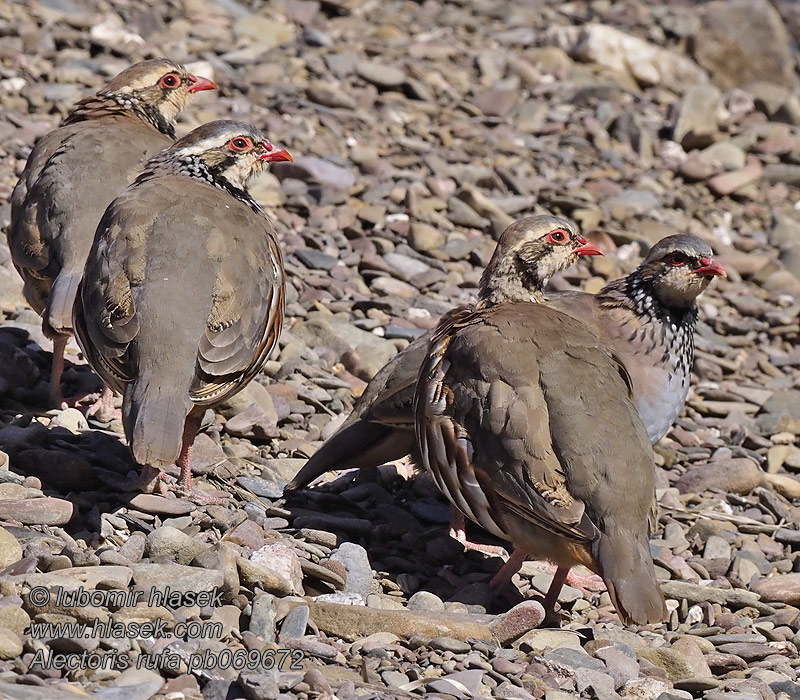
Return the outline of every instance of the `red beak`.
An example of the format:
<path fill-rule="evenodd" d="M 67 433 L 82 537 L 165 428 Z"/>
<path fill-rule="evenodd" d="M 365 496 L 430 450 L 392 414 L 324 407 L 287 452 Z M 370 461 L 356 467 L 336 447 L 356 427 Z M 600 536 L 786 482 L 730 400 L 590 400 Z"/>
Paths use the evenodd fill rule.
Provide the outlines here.
<path fill-rule="evenodd" d="M 592 243 L 586 242 L 581 246 L 573 250 L 573 252 L 580 256 L 585 255 L 604 255 L 603 251 L 596 245 Z"/>
<path fill-rule="evenodd" d="M 720 265 L 707 258 L 702 258 L 700 261 L 702 266 L 694 270 L 694 273 L 706 277 L 712 277 L 716 276 L 727 277 L 727 274 L 724 268 Z"/>
<path fill-rule="evenodd" d="M 269 151 L 257 157 L 259 161 L 275 162 L 284 161 L 293 161 L 293 159 L 289 152 L 282 148 L 276 148 L 267 142 L 263 145 Z"/>
<path fill-rule="evenodd" d="M 190 74 L 188 78 L 191 85 L 187 91 L 191 93 L 208 90 L 213 90 L 217 88 L 214 82 L 206 78 L 195 76 Z"/>

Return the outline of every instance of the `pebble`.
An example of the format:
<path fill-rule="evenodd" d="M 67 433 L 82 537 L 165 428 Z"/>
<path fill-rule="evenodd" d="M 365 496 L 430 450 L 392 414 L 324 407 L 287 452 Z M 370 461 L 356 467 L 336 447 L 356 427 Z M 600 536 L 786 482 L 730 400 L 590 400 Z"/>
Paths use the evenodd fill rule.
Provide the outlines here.
<path fill-rule="evenodd" d="M 42 525 L 57 526 L 67 524 L 72 518 L 74 514 L 74 505 L 70 502 L 62 499 L 51 497 L 45 497 L 22 501 L 12 500 L 0 500 L 0 520 L 6 520 L 17 521 L 26 525 Z"/>
<path fill-rule="evenodd" d="M 191 502 L 175 498 L 167 498 L 152 494 L 138 494 L 131 498 L 129 502 L 132 507 L 143 512 L 158 515 L 177 516 L 184 515 L 193 511 L 196 507 Z"/>
<path fill-rule="evenodd" d="M 284 642 L 290 639 L 295 639 L 304 636 L 310 613 L 308 606 L 304 605 L 293 607 L 283 620 L 281 624 L 281 629 L 278 638 L 280 642 Z"/>
<path fill-rule="evenodd" d="M 5 529 L 0 526 L 0 569 L 5 568 L 18 561 L 22 558 L 23 552 L 22 547 L 18 541 Z"/>
<path fill-rule="evenodd" d="M 344 542 L 339 547 L 331 556 L 332 560 L 343 564 L 347 573 L 344 593 L 357 596 L 365 600 L 372 583 L 372 570 L 366 550 L 356 543 Z"/>

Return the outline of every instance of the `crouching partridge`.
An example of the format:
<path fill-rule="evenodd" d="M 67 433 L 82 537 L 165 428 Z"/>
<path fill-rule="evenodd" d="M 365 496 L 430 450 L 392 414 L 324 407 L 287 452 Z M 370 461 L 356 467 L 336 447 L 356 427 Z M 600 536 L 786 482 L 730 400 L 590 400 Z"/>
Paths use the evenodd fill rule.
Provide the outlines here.
<path fill-rule="evenodd" d="M 508 581 L 527 556 L 550 560 L 559 567 L 545 599 L 545 609 L 551 613 L 570 566 L 581 563 L 602 576 L 621 619 L 626 623 L 657 623 L 666 617 L 666 607 L 656 579 L 648 542 L 649 524 L 655 505 L 653 453 L 650 440 L 630 396 L 630 379 L 621 361 L 597 341 L 581 323 L 542 304 L 507 302 L 486 308 L 457 310 L 445 316 L 435 331 L 419 374 L 414 401 L 416 433 L 421 461 L 453 506 L 491 533 L 514 544 L 513 555 L 491 582 L 496 586 Z M 613 416 L 613 430 L 607 426 Z"/>
<path fill-rule="evenodd" d="M 280 336 L 284 311 L 284 273 L 282 255 L 273 226 L 246 189 L 248 180 L 270 162 L 292 160 L 286 150 L 273 146 L 261 132 L 246 123 L 225 120 L 204 124 L 149 161 L 134 183 L 110 204 L 102 218 L 89 256 L 75 309 L 75 332 L 90 364 L 110 386 L 123 394 L 123 427 L 134 457 L 138 464 L 158 468 L 177 463 L 180 467 L 179 487 L 192 489 L 189 455 L 204 410 L 236 394 L 259 372 Z"/>
<path fill-rule="evenodd" d="M 43 137 L 34 148 L 11 197 L 11 219 L 7 234 L 13 261 L 23 279 L 25 298 L 43 319 L 43 331 L 54 343 L 51 377 L 51 398 L 60 407 L 63 399 L 60 383 L 63 366 L 63 352 L 72 330 L 72 312 L 76 291 L 98 223 L 106 207 L 132 180 L 148 159 L 175 141 L 174 121 L 193 93 L 216 88 L 210 80 L 190 74 L 180 65 L 166 59 L 153 59 L 133 65 L 118 75 L 96 94 L 78 102 L 60 127 Z"/>
<path fill-rule="evenodd" d="M 694 351 L 693 337 L 697 314 L 696 300 L 715 276 L 725 276 L 725 270 L 713 260 L 713 252 L 707 243 L 691 235 L 673 235 L 654 245 L 639 267 L 626 277 L 609 283 L 596 295 L 579 292 L 549 292 L 544 300 L 543 283 L 537 291 L 538 299 L 579 320 L 623 360 L 632 377 L 635 402 L 653 444 L 662 438 L 682 409 L 687 395 Z M 328 470 L 372 466 L 403 457 L 415 451 L 411 405 L 416 378 L 431 337 L 429 332 L 415 340 L 378 372 L 356 403 L 347 421 L 311 458 L 290 484 L 290 488 L 302 488 Z M 528 276 L 520 276 L 515 283 L 510 281 L 519 267 L 512 257 L 494 257 L 482 277 L 479 296 L 483 305 L 508 300 L 526 300 Z M 502 260 L 506 274 L 497 275 Z"/>
<path fill-rule="evenodd" d="M 430 342 L 429 332 L 415 340 L 382 369 L 372 379 L 345 423 L 308 461 L 287 487 L 291 489 L 301 488 L 330 469 L 372 466 L 403 457 L 414 450 L 412 402 L 415 379 Z M 514 300 L 544 302 L 544 288 L 553 275 L 575 263 L 579 256 L 603 254 L 599 248 L 587 242 L 570 220 L 554 216 L 541 215 L 523 218 L 510 225 L 502 234 L 492 257 L 481 278 L 478 307 Z"/>

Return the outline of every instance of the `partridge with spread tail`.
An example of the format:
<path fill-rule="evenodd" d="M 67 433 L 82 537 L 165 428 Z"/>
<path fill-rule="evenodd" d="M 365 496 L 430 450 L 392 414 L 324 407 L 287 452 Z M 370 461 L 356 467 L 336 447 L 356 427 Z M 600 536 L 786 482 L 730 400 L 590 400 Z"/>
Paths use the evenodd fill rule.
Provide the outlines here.
<path fill-rule="evenodd" d="M 726 275 L 724 269 L 713 260 L 713 252 L 707 243 L 691 235 L 673 235 L 654 245 L 639 267 L 626 277 L 609 283 L 596 295 L 579 292 L 547 292 L 547 304 L 581 321 L 623 360 L 633 380 L 634 400 L 653 444 L 661 439 L 682 409 L 687 395 L 694 352 L 694 331 L 697 315 L 696 299 L 708 286 L 713 277 Z M 418 371 L 430 341 L 429 333 L 415 340 L 378 372 L 356 403 L 346 422 L 311 458 L 290 483 L 290 488 L 301 488 L 329 470 L 373 466 L 404 457 L 415 450 L 411 404 Z M 493 258 L 482 277 L 479 295 L 483 304 L 526 299 L 526 277 L 512 283 L 506 275 L 497 275 L 497 261 Z"/>
<path fill-rule="evenodd" d="M 11 197 L 11 220 L 7 235 L 13 261 L 23 279 L 25 298 L 43 319 L 43 330 L 54 342 L 50 395 L 58 406 L 63 400 L 60 383 L 63 366 L 63 352 L 72 330 L 72 312 L 76 291 L 98 223 L 106 207 L 133 179 L 148 159 L 174 142 L 174 120 L 194 93 L 216 88 L 210 80 L 190 74 L 180 65 L 165 59 L 154 59 L 135 64 L 118 75 L 96 94 L 78 102 L 60 127 L 44 136 L 34 147 Z"/>
<path fill-rule="evenodd" d="M 583 564 L 601 576 L 624 623 L 657 623 L 666 617 L 666 608 L 656 578 L 648 541 L 649 523 L 655 504 L 653 451 L 646 431 L 630 397 L 630 378 L 621 361 L 605 348 L 580 322 L 544 305 L 509 301 L 479 310 L 462 309 L 449 313 L 437 327 L 421 367 L 414 400 L 416 432 L 421 461 L 453 506 L 491 533 L 514 544 L 514 553 L 491 583 L 496 586 L 509 580 L 527 556 L 550 560 L 559 567 L 545 599 L 545 608 L 551 612 L 570 566 Z M 609 416 L 613 416 L 613 431 L 606 428 Z"/>
<path fill-rule="evenodd" d="M 179 487 L 192 488 L 189 455 L 204 410 L 240 391 L 260 370 L 280 336 L 285 304 L 283 260 L 275 232 L 261 207 L 247 194 L 247 181 L 270 162 L 292 159 L 284 149 L 273 146 L 261 132 L 246 123 L 225 120 L 204 124 L 149 161 L 134 183 L 110 204 L 102 218 L 88 259 L 75 308 L 75 332 L 90 364 L 111 387 L 123 394 L 123 426 L 136 462 L 158 468 L 177 462 L 181 469 Z"/>

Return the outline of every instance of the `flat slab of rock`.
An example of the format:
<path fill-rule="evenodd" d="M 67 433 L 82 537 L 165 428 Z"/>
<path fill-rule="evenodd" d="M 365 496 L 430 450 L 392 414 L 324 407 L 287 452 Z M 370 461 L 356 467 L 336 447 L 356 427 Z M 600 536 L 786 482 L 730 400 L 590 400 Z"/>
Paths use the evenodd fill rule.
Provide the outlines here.
<path fill-rule="evenodd" d="M 17 521 L 25 525 L 46 525 L 57 526 L 67 524 L 72 518 L 74 514 L 74 506 L 70 501 L 52 497 L 23 500 L 0 500 L 0 520 L 8 520 Z"/>
<path fill-rule="evenodd" d="M 310 606 L 310 619 L 319 629 L 327 634 L 350 641 L 379 632 L 390 632 L 400 637 L 418 634 L 430 637 L 448 637 L 463 641 L 470 638 L 488 640 L 493 637 L 488 625 L 489 617 L 485 620 L 471 614 L 433 613 L 429 612 L 421 613 L 405 610 L 380 610 L 357 605 L 345 605 L 333 603 L 312 602 Z"/>

